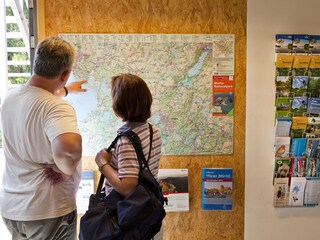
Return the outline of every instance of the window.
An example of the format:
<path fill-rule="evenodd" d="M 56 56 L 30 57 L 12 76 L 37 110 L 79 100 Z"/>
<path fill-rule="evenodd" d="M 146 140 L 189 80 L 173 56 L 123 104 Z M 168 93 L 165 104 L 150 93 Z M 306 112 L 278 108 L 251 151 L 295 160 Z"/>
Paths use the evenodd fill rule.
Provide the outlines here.
<path fill-rule="evenodd" d="M 8 89 L 17 85 L 25 83 L 29 79 L 31 71 L 30 56 L 29 31 L 29 22 L 28 18 L 29 14 L 28 0 L 11 0 L 1 4 L 1 10 L 0 19 L 3 24 L 1 27 L 0 33 L 1 38 L 0 43 L 1 66 L 6 66 L 1 68 L 0 89 L 0 118 L 1 116 L 1 101 L 5 95 Z M 0 153 L 1 155 L 2 143 L 1 125 L 0 127 Z"/>
<path fill-rule="evenodd" d="M 29 22 L 28 18 L 29 14 L 28 0 L 6 0 L 0 2 L 0 22 L 2 23 L 0 27 L 0 53 L 0 75 L 1 73 L 0 82 L 0 120 L 1 118 L 1 106 L 3 97 L 6 95 L 8 89 L 16 85 L 25 83 L 29 79 L 31 70 L 30 57 L 29 30 Z M 4 168 L 4 158 L 2 148 L 2 140 L 1 121 L 0 124 L 0 174 Z M 0 231 L 2 234 L 2 239 L 12 239 L 8 231 L 0 218 Z M 0 186 L 2 186 L 2 173 L 0 175 Z"/>

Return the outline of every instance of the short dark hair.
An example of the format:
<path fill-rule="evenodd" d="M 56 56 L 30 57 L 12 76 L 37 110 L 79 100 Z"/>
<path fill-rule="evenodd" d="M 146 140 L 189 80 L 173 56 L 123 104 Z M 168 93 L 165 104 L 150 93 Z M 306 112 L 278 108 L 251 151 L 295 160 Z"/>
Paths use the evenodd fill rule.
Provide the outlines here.
<path fill-rule="evenodd" d="M 66 41 L 58 37 L 49 37 L 40 42 L 36 50 L 33 69 L 33 72 L 38 75 L 50 79 L 52 79 L 58 76 L 66 70 L 71 69 L 73 64 L 74 60 L 75 51 L 72 45 Z"/>
<path fill-rule="evenodd" d="M 130 74 L 122 74 L 117 76 L 112 77 L 111 86 L 112 106 L 115 113 L 118 117 L 122 118 L 123 121 L 138 122 L 143 122 L 148 120 L 151 116 L 152 95 L 147 85 L 143 79 L 136 75 Z"/>

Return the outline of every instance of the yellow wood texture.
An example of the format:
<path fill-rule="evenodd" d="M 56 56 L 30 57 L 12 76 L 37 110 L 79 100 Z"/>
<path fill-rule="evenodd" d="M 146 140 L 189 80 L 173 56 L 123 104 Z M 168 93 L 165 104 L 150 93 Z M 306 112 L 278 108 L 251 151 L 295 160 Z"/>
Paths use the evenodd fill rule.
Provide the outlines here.
<path fill-rule="evenodd" d="M 230 155 L 205 155 L 161 156 L 161 168 L 188 168 L 189 174 L 190 212 L 181 213 L 168 213 L 164 225 L 164 240 L 195 239 L 199 240 L 210 239 L 222 240 L 227 239 L 244 239 L 244 196 L 245 128 L 246 46 L 246 0 L 117 0 L 47 0 L 38 2 L 44 10 L 44 19 L 38 19 L 44 23 L 45 33 L 39 35 L 52 36 L 62 33 L 146 33 L 169 34 L 175 33 L 184 34 L 235 34 L 235 90 L 234 153 Z M 202 167 L 233 167 L 234 184 L 233 201 L 233 211 L 201 211 L 201 171 Z M 97 170 L 93 157 L 84 159 L 84 168 Z M 95 178 L 98 179 L 99 174 L 96 170 Z"/>

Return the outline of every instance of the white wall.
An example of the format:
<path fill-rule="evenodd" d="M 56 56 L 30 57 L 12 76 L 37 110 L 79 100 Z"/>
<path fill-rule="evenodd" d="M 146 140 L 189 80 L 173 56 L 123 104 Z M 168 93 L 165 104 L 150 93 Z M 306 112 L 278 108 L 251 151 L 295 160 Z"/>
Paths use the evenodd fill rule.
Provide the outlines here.
<path fill-rule="evenodd" d="M 274 44 L 275 34 L 280 33 L 320 34 L 320 0 L 248 0 L 247 39 L 247 68 L 246 117 L 246 156 L 245 211 L 245 240 L 276 240 L 297 239 L 320 240 L 320 207 L 312 208 L 273 208 L 273 190 L 272 179 L 274 164 L 274 130 L 273 126 L 274 114 Z"/>

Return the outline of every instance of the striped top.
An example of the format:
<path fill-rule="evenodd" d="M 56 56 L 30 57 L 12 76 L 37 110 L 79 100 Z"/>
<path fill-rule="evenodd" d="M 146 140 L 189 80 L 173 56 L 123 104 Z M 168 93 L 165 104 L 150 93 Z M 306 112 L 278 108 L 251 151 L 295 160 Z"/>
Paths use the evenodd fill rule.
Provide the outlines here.
<path fill-rule="evenodd" d="M 157 127 L 152 125 L 153 133 L 152 147 L 149 161 L 148 159 L 150 146 L 150 135 L 149 126 L 147 122 L 139 123 L 133 123 L 129 122 L 122 126 L 117 132 L 123 132 L 130 129 L 138 135 L 141 141 L 142 149 L 149 166 L 150 170 L 156 179 L 158 178 L 158 172 L 159 168 L 161 151 L 161 147 L 162 143 L 160 133 Z M 114 151 L 112 152 L 112 156 L 110 164 L 114 169 L 118 170 L 118 174 L 119 178 L 132 177 L 139 178 L 139 164 L 137 156 L 133 145 L 130 141 L 126 136 L 121 136 L 116 142 Z M 106 180 L 106 193 L 108 193 L 113 189 Z"/>

